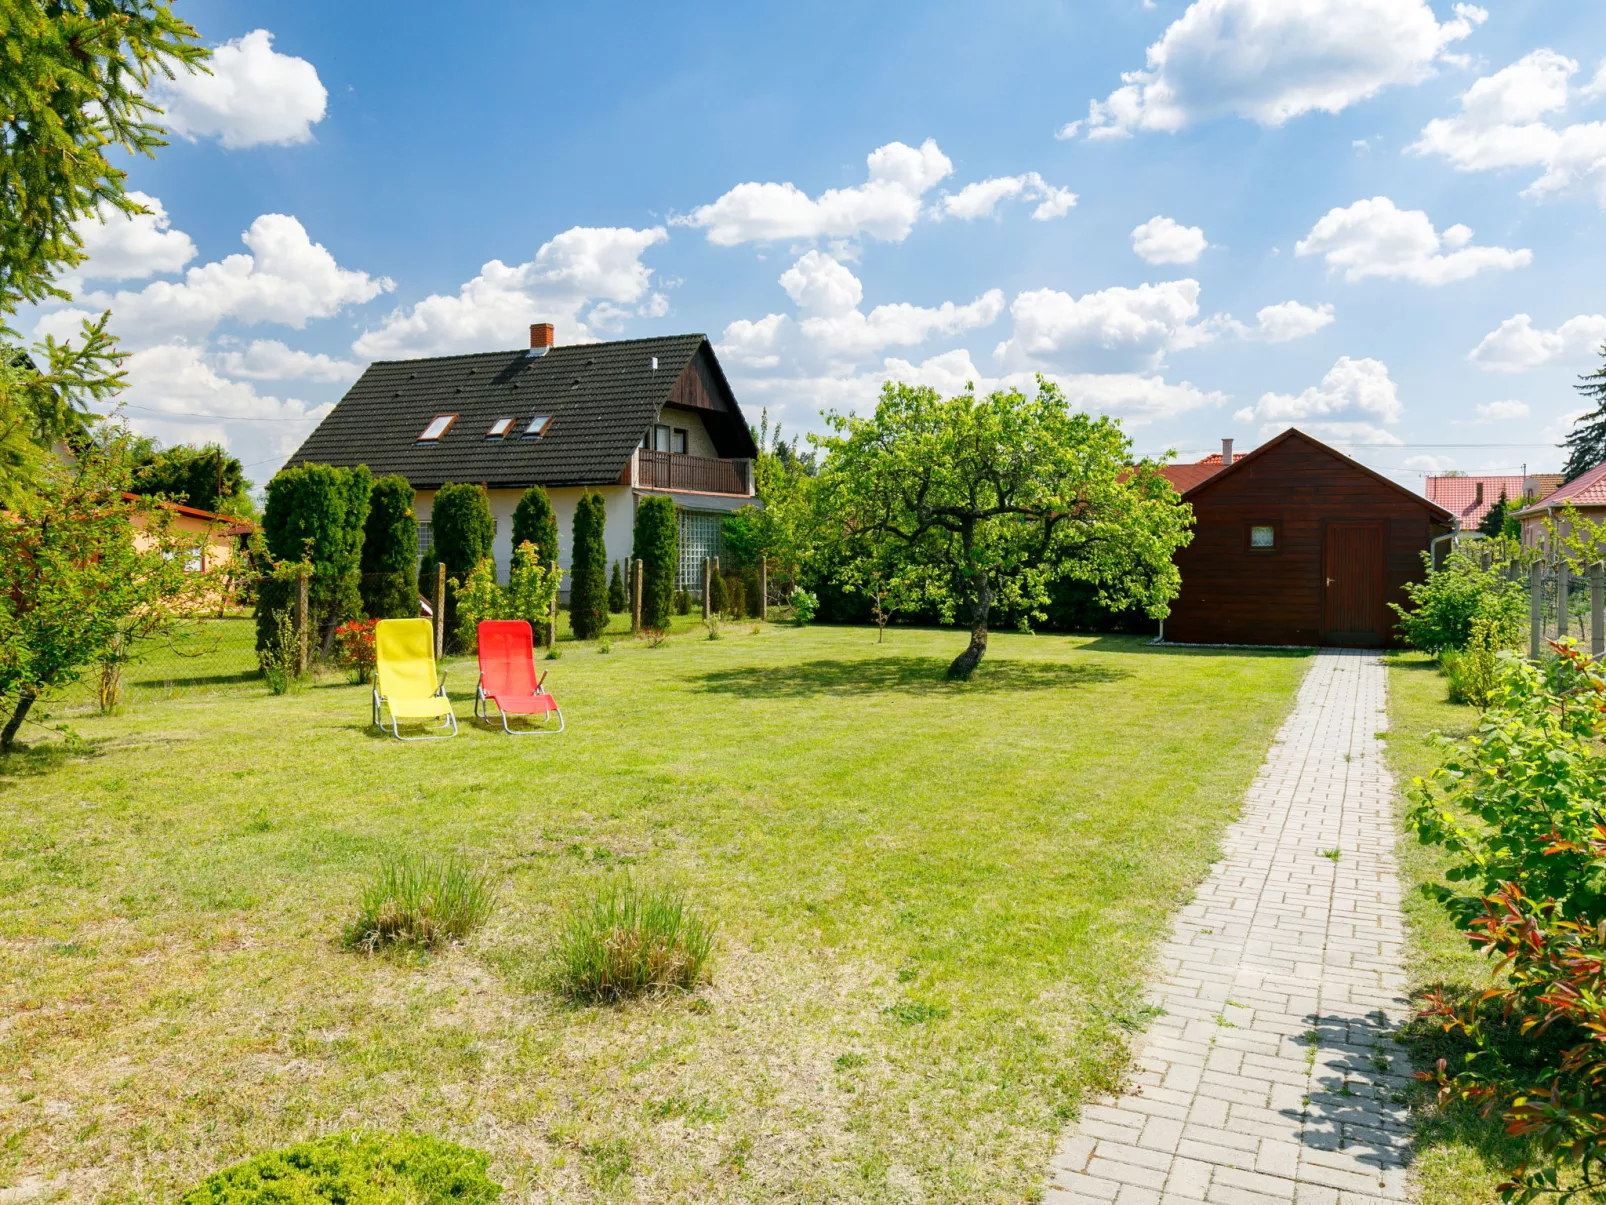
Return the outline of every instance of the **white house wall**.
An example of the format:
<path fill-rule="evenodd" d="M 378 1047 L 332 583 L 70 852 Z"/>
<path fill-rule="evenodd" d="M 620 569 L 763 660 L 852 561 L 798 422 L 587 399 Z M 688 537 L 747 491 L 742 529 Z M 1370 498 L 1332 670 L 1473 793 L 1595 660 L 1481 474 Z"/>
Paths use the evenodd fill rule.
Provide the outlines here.
<path fill-rule="evenodd" d="M 615 559 L 623 565 L 629 559 L 633 545 L 633 513 L 632 492 L 628 486 L 602 486 L 590 488 L 604 497 L 606 504 L 604 539 L 610 576 Z M 492 548 L 499 582 L 507 583 L 511 566 L 513 515 L 524 490 L 490 490 L 487 495 L 496 527 Z M 557 487 L 547 489 L 557 520 L 559 545 L 558 560 L 566 572 L 572 572 L 573 517 L 577 502 L 584 491 L 582 487 Z M 419 523 L 432 521 L 433 491 L 417 491 L 415 495 L 415 513 Z M 562 594 L 567 596 L 567 579 Z"/>

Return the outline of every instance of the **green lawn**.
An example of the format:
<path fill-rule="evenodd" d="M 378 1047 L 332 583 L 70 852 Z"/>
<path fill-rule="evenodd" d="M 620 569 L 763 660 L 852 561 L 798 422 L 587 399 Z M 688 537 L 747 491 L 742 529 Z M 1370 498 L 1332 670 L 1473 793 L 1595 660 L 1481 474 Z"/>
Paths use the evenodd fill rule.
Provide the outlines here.
<path fill-rule="evenodd" d="M 1493 1205 L 1500 1200 L 1496 1188 L 1505 1170 L 1526 1156 L 1528 1145 L 1504 1137 L 1498 1120 L 1485 1120 L 1467 1106 L 1436 1107 L 1433 1090 L 1425 1085 L 1416 1091 L 1416 1172 L 1418 1205 Z M 1406 960 L 1414 993 L 1439 985 L 1463 993 L 1483 988 L 1490 980 L 1490 964 L 1467 944 L 1438 902 L 1422 892 L 1425 885 L 1440 882 L 1446 862 L 1441 850 L 1420 845 L 1413 833 L 1402 830 L 1399 853 L 1408 937 Z M 1477 721 L 1474 708 L 1448 702 L 1446 681 L 1431 658 L 1412 652 L 1391 657 L 1389 759 L 1402 793 L 1415 776 L 1427 777 L 1443 760 L 1443 752 L 1430 743 L 1434 732 L 1453 739 L 1465 738 Z M 1455 1061 L 1455 1051 L 1429 1026 L 1410 1026 L 1408 1045 L 1420 1069 L 1429 1071 L 1440 1055 Z"/>
<path fill-rule="evenodd" d="M 485 1150 L 512 1200 L 1014 1202 L 1032 1199 L 1059 1128 L 1089 1093 L 1116 1083 L 1164 922 L 1203 874 L 1308 664 L 1302 653 L 1155 650 L 1138 639 L 1000 635 L 972 684 L 941 680 L 963 634 L 925 630 L 796 629 L 739 624 L 714 643 L 683 632 L 659 649 L 617 639 L 610 656 L 570 643 L 549 680 L 570 721 L 563 736 L 511 739 L 466 725 L 456 741 L 401 746 L 368 728 L 367 689 L 331 681 L 291 695 L 195 692 L 71 718 L 89 751 L 34 748 L 0 765 L 0 1187 L 29 1183 L 75 1201 L 166 1201 L 207 1172 L 266 1148 L 356 1125 L 412 1128 Z M 572 1007 L 548 991 L 548 949 L 570 899 L 619 873 L 683 885 L 721 928 L 713 984 L 698 995 L 612 1007 Z M 499 909 L 466 946 L 432 958 L 366 957 L 341 950 L 337 939 L 376 857 L 392 851 L 462 852 L 490 867 L 501 885 Z M 449 680 L 460 717 L 469 718 L 473 668 L 458 661 Z"/>

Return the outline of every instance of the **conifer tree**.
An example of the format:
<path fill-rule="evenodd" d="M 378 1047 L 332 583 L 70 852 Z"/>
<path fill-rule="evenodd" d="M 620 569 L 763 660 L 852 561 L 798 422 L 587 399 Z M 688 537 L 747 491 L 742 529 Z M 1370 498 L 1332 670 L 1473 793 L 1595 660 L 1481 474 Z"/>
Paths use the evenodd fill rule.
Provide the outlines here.
<path fill-rule="evenodd" d="M 513 515 L 512 544 L 515 549 L 527 541 L 535 546 L 538 559 L 543 566 L 549 566 L 558 558 L 558 530 L 556 516 L 546 490 L 538 485 L 527 488 L 516 507 Z"/>
<path fill-rule="evenodd" d="M 600 636 L 608 627 L 607 564 L 604 537 L 606 503 L 602 495 L 588 491 L 577 502 L 573 521 L 571 574 L 570 579 L 570 625 L 577 639 L 590 640 Z"/>
<path fill-rule="evenodd" d="M 641 623 L 645 629 L 662 631 L 669 627 L 671 609 L 675 594 L 676 565 L 678 554 L 677 522 L 673 500 L 660 494 L 642 500 L 637 508 L 635 518 L 633 556 L 642 562 Z"/>
<path fill-rule="evenodd" d="M 1580 376 L 1578 384 L 1573 387 L 1594 404 L 1594 409 L 1577 419 L 1570 434 L 1561 446 L 1570 450 L 1564 469 L 1565 479 L 1570 481 L 1606 461 L 1606 344 L 1600 350 L 1604 362 L 1594 372 Z"/>
<path fill-rule="evenodd" d="M 445 564 L 447 580 L 445 631 L 455 635 L 458 629 L 457 590 L 451 583 L 464 584 L 480 561 L 491 555 L 495 526 L 485 488 L 480 485 L 447 483 L 441 486 L 433 500 L 431 522 L 433 547 L 420 569 L 420 582 L 426 597 L 433 599 L 434 563 Z"/>
<path fill-rule="evenodd" d="M 608 593 L 608 606 L 611 613 L 622 613 L 628 609 L 628 601 L 619 560 L 614 560 Z"/>
<path fill-rule="evenodd" d="M 360 590 L 365 613 L 372 619 L 416 617 L 419 612 L 415 573 L 418 555 L 418 530 L 413 507 L 414 491 L 405 478 L 391 474 L 373 481 L 362 549 Z"/>
<path fill-rule="evenodd" d="M 1508 496 L 1503 488 L 1496 503 L 1486 513 L 1476 528 L 1480 534 L 1492 538 L 1502 534 L 1508 510 Z"/>

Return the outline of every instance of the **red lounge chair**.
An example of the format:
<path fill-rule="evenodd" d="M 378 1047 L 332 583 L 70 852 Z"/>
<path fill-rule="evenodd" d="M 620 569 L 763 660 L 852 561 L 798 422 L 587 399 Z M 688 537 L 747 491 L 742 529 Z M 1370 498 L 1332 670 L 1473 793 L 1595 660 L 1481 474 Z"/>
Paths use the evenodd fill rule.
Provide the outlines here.
<path fill-rule="evenodd" d="M 529 735 L 544 732 L 562 732 L 564 727 L 562 712 L 555 699 L 543 689 L 545 673 L 537 677 L 534 664 L 532 629 L 525 620 L 487 620 L 477 624 L 479 676 L 475 708 L 476 717 L 489 723 L 487 701 L 497 705 L 504 731 L 510 735 Z M 539 718 L 539 726 L 516 732 L 508 726 L 508 715 Z M 553 716 L 557 718 L 557 729 L 550 727 Z"/>

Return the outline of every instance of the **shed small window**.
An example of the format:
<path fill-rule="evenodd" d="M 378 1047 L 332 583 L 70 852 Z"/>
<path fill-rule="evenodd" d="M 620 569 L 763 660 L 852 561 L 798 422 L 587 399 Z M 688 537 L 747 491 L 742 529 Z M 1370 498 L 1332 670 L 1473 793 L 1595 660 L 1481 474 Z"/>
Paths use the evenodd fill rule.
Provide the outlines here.
<path fill-rule="evenodd" d="M 486 439 L 500 439 L 506 436 L 514 422 L 513 418 L 499 418 L 491 425 L 486 434 Z"/>
<path fill-rule="evenodd" d="M 552 416 L 546 415 L 537 415 L 532 417 L 524 433 L 524 438 L 534 438 L 544 435 L 552 420 Z"/>
<path fill-rule="evenodd" d="M 1275 547 L 1275 527 L 1268 525 L 1261 526 L 1257 525 L 1250 528 L 1250 547 L 1257 549 L 1270 549 Z"/>
<path fill-rule="evenodd" d="M 437 441 L 443 436 L 455 420 L 456 414 L 438 415 L 434 417 L 417 439 L 421 442 L 426 441 Z"/>

